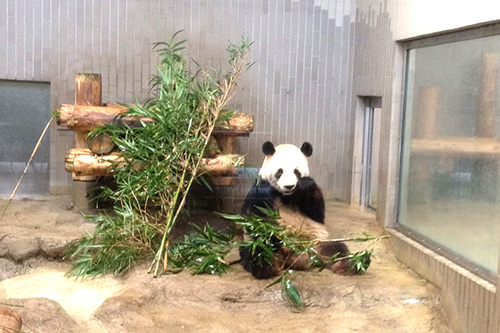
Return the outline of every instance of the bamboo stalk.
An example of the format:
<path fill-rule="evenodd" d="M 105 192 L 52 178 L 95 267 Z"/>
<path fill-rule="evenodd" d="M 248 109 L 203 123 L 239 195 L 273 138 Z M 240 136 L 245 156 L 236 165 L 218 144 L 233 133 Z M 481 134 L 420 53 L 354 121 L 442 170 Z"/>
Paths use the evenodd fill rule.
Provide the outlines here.
<path fill-rule="evenodd" d="M 363 238 L 359 237 L 345 238 L 330 239 L 324 240 L 315 240 L 316 243 L 330 243 L 347 242 L 351 241 L 356 242 L 377 241 L 382 240 L 380 239 L 385 239 L 389 238 L 389 235 L 383 235 L 381 236 L 370 236 Z"/>
<path fill-rule="evenodd" d="M 242 72 L 248 53 L 242 55 L 239 64 L 233 64 L 233 68 L 235 68 L 234 74 L 230 77 L 229 82 L 224 80 L 224 86 L 222 89 L 222 95 L 217 100 L 213 109 L 211 109 L 205 106 L 207 112 L 212 112 L 214 119 L 213 123 L 209 127 L 200 155 L 202 157 L 208 144 L 209 140 L 215 128 L 216 122 L 215 122 L 222 109 L 233 95 L 232 92 L 236 84 L 236 79 Z M 154 266 L 156 268 L 152 277 L 157 277 L 161 260 L 165 252 L 165 259 L 168 248 L 168 237 L 172 228 L 176 221 L 185 203 L 186 197 L 194 180 L 200 169 L 202 159 L 200 157 L 196 163 L 193 173 L 190 177 L 186 188 L 182 195 L 181 201 L 174 215 L 169 215 L 160 247 L 157 252 L 148 271 L 149 274 Z M 187 173 L 187 167 L 184 168 L 180 183 L 175 194 L 172 207 L 175 207 L 176 204 Z M 189 154 L 186 161 L 186 166 L 187 166 L 191 157 L 191 154 Z M 167 263 L 164 261 L 164 271 L 167 267 Z"/>

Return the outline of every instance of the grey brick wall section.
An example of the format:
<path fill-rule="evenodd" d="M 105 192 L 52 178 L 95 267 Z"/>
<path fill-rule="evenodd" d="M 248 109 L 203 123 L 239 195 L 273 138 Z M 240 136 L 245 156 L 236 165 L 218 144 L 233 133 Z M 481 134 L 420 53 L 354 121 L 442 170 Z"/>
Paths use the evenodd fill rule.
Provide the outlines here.
<path fill-rule="evenodd" d="M 346 99 L 352 98 L 343 83 L 345 78 L 346 55 L 351 47 L 348 42 L 349 27 L 336 26 L 336 10 L 342 10 L 344 1 L 285 0 L 281 1 L 261 0 L 151 0 L 147 1 L 129 0 L 72 1 L 60 0 L 0 0 L 0 45 L 5 45 L 0 50 L 0 79 L 51 82 L 51 103 L 53 110 L 63 103 L 74 103 L 74 75 L 81 72 L 101 73 L 103 80 L 103 102 L 132 102 L 136 96 L 140 101 L 148 97 L 149 79 L 155 72 L 156 57 L 151 54 L 151 43 L 167 40 L 175 31 L 184 30 L 180 38 L 190 39 L 188 56 L 195 59 L 204 67 L 225 67 L 225 49 L 229 41 L 237 42 L 241 36 L 249 37 L 254 43 L 250 60 L 257 63 L 241 80 L 240 89 L 230 106 L 255 116 L 255 132 L 247 139 L 238 140 L 240 152 L 248 154 L 247 160 L 251 166 L 259 166 L 262 160 L 260 147 L 264 141 L 270 140 L 277 144 L 287 142 L 299 145 L 304 141 L 310 141 L 315 149 L 311 162 L 313 174 L 326 192 L 338 193 L 340 199 L 348 200 L 344 182 L 332 175 L 347 175 L 350 169 L 348 158 L 338 160 L 334 156 L 348 155 L 345 144 L 348 134 L 338 120 L 350 122 Z M 71 179 L 64 170 L 64 152 L 72 143 L 72 136 L 56 126 L 51 131 L 51 185 L 54 192 L 69 191 Z"/>

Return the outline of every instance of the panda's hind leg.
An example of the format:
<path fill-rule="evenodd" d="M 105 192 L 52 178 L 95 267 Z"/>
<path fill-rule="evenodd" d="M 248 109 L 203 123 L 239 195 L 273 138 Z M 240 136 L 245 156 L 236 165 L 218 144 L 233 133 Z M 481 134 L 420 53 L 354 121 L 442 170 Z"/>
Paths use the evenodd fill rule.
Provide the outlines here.
<path fill-rule="evenodd" d="M 297 255 L 292 251 L 286 248 L 282 248 L 283 258 L 283 266 L 285 269 L 306 270 L 310 269 L 313 263 L 309 255 L 304 253 Z"/>
<path fill-rule="evenodd" d="M 324 260 L 329 260 L 332 256 L 336 255 L 340 259 L 328 264 L 327 267 L 331 269 L 335 273 L 341 275 L 356 275 L 363 274 L 365 270 L 361 270 L 357 268 L 355 263 L 347 258 L 342 258 L 347 256 L 350 252 L 348 248 L 344 243 L 338 242 L 325 242 L 318 245 L 317 249 L 318 253 L 322 258 Z M 365 263 L 367 268 L 370 263 L 370 259 L 368 257 Z"/>

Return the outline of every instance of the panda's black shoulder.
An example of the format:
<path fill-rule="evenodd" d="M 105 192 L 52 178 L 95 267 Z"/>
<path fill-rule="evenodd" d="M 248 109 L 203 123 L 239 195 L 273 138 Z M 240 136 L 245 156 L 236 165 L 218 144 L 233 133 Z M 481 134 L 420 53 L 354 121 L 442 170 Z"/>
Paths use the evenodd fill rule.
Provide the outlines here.
<path fill-rule="evenodd" d="M 249 192 L 246 197 L 241 211 L 242 215 L 247 216 L 252 214 L 260 216 L 264 215 L 261 210 L 258 209 L 258 207 L 263 208 L 269 208 L 274 209 L 275 198 L 280 194 L 271 186 L 269 182 L 259 180 L 252 186 Z"/>
<path fill-rule="evenodd" d="M 288 205 L 297 210 L 304 215 L 319 223 L 324 223 L 325 215 L 325 204 L 323 195 L 321 190 L 312 177 L 303 177 L 298 180 L 295 191 L 289 196 L 283 196 L 282 200 L 284 204 Z"/>

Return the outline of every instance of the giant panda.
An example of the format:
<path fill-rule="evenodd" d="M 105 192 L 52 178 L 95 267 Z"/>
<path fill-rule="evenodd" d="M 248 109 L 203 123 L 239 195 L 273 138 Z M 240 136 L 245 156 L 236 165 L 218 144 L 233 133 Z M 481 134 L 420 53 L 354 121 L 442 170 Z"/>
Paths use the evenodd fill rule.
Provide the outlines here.
<path fill-rule="evenodd" d="M 265 157 L 257 180 L 247 195 L 242 208 L 242 215 L 247 216 L 252 214 L 260 216 L 265 214 L 259 207 L 278 210 L 281 218 L 277 220 L 279 224 L 299 233 L 308 239 L 329 239 L 329 235 L 324 225 L 325 215 L 325 203 L 321 189 L 309 175 L 308 158 L 312 153 L 313 149 L 310 143 L 304 142 L 300 148 L 291 144 L 282 144 L 275 146 L 269 140 L 261 146 Z M 245 269 L 258 279 L 266 279 L 280 274 L 283 268 L 306 269 L 311 267 L 311 260 L 307 255 L 295 256 L 288 249 L 278 246 L 272 263 L 264 262 L 257 257 L 259 249 L 253 255 L 248 249 L 240 248 L 241 263 Z M 329 243 L 321 243 L 315 248 L 323 259 L 327 259 L 338 253 L 340 258 L 350 252 L 344 243 L 336 242 Z M 362 273 L 356 270 L 352 263 L 345 259 L 329 266 L 336 273 L 346 275 Z"/>

